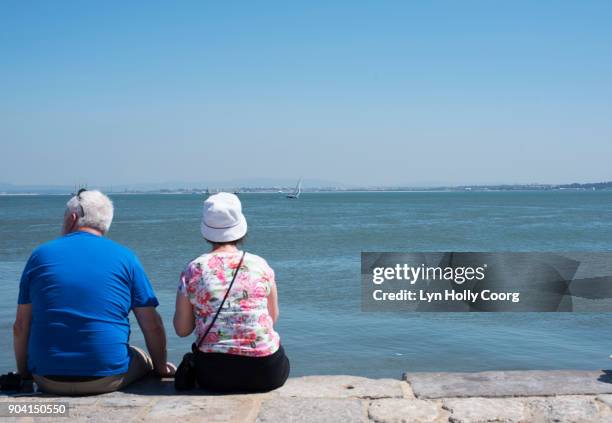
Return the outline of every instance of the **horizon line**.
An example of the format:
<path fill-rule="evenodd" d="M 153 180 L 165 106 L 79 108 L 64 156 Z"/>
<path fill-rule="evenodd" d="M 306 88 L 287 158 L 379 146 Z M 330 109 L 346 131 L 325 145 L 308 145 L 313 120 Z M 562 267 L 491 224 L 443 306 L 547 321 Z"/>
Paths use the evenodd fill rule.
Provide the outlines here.
<path fill-rule="evenodd" d="M 9 183 L 0 183 L 0 193 L 35 193 L 43 191 L 56 191 L 69 189 L 73 186 L 78 187 L 92 187 L 89 189 L 97 189 L 107 192 L 192 192 L 198 191 L 219 192 L 225 189 L 238 191 L 243 190 L 265 190 L 269 191 L 293 188 L 293 185 L 238 185 L 218 185 L 196 186 L 206 184 L 187 184 L 180 187 L 178 182 L 175 187 L 155 188 L 146 185 L 161 185 L 173 183 L 164 183 L 114 184 L 103 184 L 41 185 L 29 184 L 17 185 Z M 305 187 L 304 190 L 351 191 L 363 190 L 368 191 L 379 190 L 383 191 L 414 190 L 441 190 L 507 188 L 592 188 L 612 188 L 612 180 L 607 181 L 559 183 L 491 183 L 447 185 L 443 184 L 419 185 L 404 185 L 400 184 L 394 185 L 387 184 L 373 185 L 360 185 L 346 186 L 342 184 L 334 185 L 321 185 Z M 191 187 L 185 185 L 192 185 Z"/>

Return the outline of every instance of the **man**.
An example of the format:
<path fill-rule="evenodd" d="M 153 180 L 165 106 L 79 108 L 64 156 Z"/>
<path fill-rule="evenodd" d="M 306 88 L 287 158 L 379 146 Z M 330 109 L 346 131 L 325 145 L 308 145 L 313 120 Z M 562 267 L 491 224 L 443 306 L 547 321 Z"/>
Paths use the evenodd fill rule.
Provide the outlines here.
<path fill-rule="evenodd" d="M 26 376 L 31 375 L 43 391 L 61 395 L 97 394 L 117 390 L 139 379 L 153 370 L 161 377 L 174 375 L 175 367 L 167 359 L 165 330 L 161 318 L 154 308 L 159 304 L 150 283 L 136 256 L 128 249 L 104 237 L 112 222 L 113 206 L 109 198 L 99 191 L 81 190 L 67 202 L 61 237 L 40 246 L 30 256 L 21 278 L 16 319 L 14 326 L 14 349 L 19 374 Z M 128 316 L 131 309 L 134 313 L 145 338 L 149 355 L 140 349 L 129 345 L 130 326 Z"/>

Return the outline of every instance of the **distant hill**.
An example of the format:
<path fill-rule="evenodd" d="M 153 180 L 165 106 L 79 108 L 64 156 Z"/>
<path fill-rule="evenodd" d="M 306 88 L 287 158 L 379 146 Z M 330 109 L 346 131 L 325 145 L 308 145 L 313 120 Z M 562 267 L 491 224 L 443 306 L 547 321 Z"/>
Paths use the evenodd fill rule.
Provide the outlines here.
<path fill-rule="evenodd" d="M 231 191 L 243 188 L 265 188 L 269 189 L 294 188 L 299 178 L 256 178 L 193 182 L 173 181 L 158 183 L 142 183 L 109 185 L 89 184 L 88 187 L 105 191 L 119 193 L 128 191 L 151 192 L 187 190 L 206 190 L 217 191 L 222 190 Z M 31 193 L 38 194 L 69 194 L 75 190 L 75 185 L 17 185 L 0 182 L 0 193 L 19 194 Z M 305 189 L 333 188 L 346 189 L 355 188 L 353 186 L 329 180 L 310 178 L 304 178 L 301 186 Z"/>
<path fill-rule="evenodd" d="M 579 184 L 581 183 L 576 183 L 561 185 L 556 186 L 562 189 L 586 189 L 593 190 L 591 189 L 600 190 L 612 189 L 612 180 L 607 182 L 587 183 Z"/>
<path fill-rule="evenodd" d="M 174 182 L 104 186 L 90 186 L 91 189 L 100 189 L 106 192 L 120 193 L 129 192 L 154 193 L 183 192 L 196 192 L 209 190 L 213 192 L 223 191 L 271 191 L 293 189 L 298 179 L 276 178 L 259 178 L 257 179 L 240 179 L 224 181 L 216 181 L 196 183 L 192 182 Z M 357 190 L 376 191 L 425 190 L 440 191 L 487 190 L 516 191 L 551 190 L 612 190 L 612 181 L 587 183 L 553 184 L 514 184 L 480 185 L 442 186 L 434 187 L 392 186 L 363 187 L 343 184 L 332 181 L 317 179 L 304 179 L 302 185 L 305 191 L 353 191 Z M 8 183 L 0 183 L 0 194 L 63 194 L 67 195 L 74 191 L 75 186 L 59 185 L 16 185 Z"/>

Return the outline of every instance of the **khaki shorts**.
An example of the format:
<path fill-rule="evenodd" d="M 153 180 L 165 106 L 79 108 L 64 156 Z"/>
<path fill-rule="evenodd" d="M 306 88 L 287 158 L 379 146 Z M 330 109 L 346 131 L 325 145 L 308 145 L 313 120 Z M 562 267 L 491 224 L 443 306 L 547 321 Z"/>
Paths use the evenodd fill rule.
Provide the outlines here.
<path fill-rule="evenodd" d="M 134 382 L 140 379 L 153 370 L 153 364 L 151 359 L 147 353 L 141 349 L 133 346 L 129 346 L 132 358 L 127 372 L 123 374 L 108 376 L 89 381 L 80 381 L 76 382 L 72 381 L 55 381 L 39 375 L 33 375 L 34 380 L 43 392 L 59 395 L 82 395 L 99 394 L 111 392 L 121 389 Z"/>

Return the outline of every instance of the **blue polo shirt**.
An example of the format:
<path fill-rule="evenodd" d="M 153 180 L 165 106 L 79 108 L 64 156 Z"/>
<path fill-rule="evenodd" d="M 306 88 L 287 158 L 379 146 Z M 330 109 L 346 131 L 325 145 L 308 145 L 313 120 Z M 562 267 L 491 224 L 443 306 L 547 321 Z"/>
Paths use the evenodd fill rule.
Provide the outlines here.
<path fill-rule="evenodd" d="M 158 302 L 150 283 L 137 257 L 128 249 L 109 239 L 82 231 L 78 231 L 41 245 L 31 255 L 24 269 L 20 284 L 18 304 L 32 304 L 32 319 L 28 350 L 28 368 L 35 375 L 105 376 L 126 373 L 130 362 L 129 349 L 130 328 L 128 314 L 133 307 L 157 306 Z"/>

